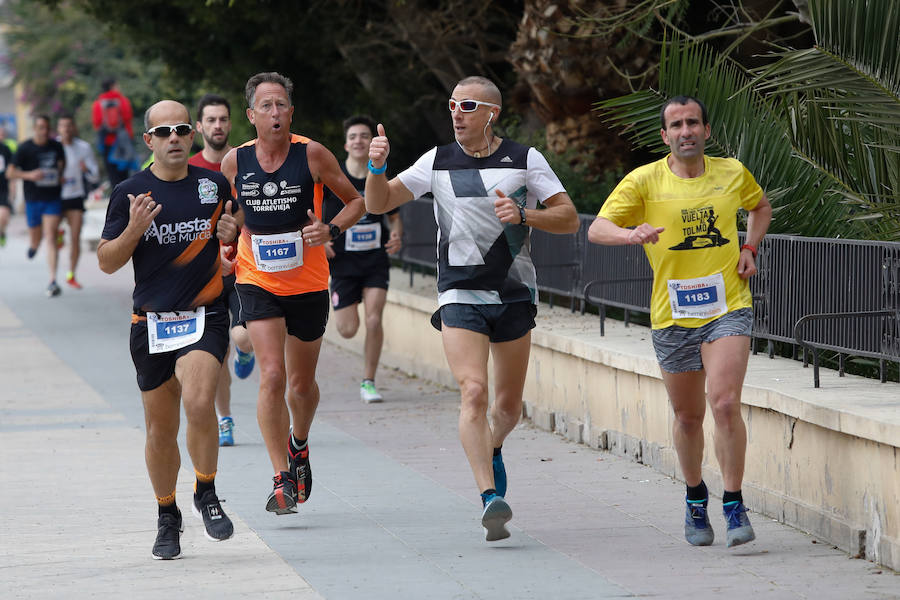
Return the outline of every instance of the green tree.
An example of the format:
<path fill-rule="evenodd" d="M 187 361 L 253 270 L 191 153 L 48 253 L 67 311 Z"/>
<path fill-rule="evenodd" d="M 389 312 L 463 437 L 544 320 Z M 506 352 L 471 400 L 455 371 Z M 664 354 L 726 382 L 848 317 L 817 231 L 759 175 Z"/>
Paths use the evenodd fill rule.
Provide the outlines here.
<path fill-rule="evenodd" d="M 805 50 L 781 49 L 768 55 L 772 64 L 752 70 L 704 45 L 677 37 L 665 45 L 659 68 L 658 90 L 648 89 L 596 105 L 610 122 L 622 127 L 635 143 L 661 153 L 665 151 L 659 133 L 659 109 L 667 98 L 681 94 L 700 96 L 709 106 L 712 124 L 709 153 L 737 157 L 753 172 L 775 205 L 775 217 L 770 231 L 814 236 L 889 239 L 900 237 L 900 7 L 892 0 L 810 0 L 808 8 L 816 45 Z"/>
<path fill-rule="evenodd" d="M 135 131 L 142 131 L 141 119 L 143 110 L 155 100 L 154 96 L 165 84 L 163 75 L 167 68 L 161 62 L 151 60 L 129 51 L 129 47 L 121 42 L 113 32 L 82 11 L 65 2 L 53 7 L 27 0 L 10 0 L 0 5 L 0 16 L 6 26 L 4 33 L 9 50 L 9 60 L 15 79 L 23 85 L 26 102 L 31 105 L 33 114 L 46 113 L 54 117 L 64 112 L 74 113 L 82 137 L 92 141 L 91 103 L 101 89 L 101 82 L 108 77 L 115 77 L 124 93 L 131 99 L 135 109 Z"/>
<path fill-rule="evenodd" d="M 383 122 L 394 141 L 392 165 L 408 165 L 430 146 L 448 141 L 452 134 L 446 112 L 446 97 L 456 80 L 471 74 L 487 74 L 507 85 L 514 75 L 505 52 L 514 36 L 520 2 L 477 3 L 461 0 L 433 2 L 426 0 L 262 0 L 256 3 L 237 0 L 194 0 L 176 3 L 169 0 L 146 0 L 137 4 L 115 0 L 41 0 L 50 6 L 78 8 L 106 26 L 144 58 L 165 64 L 164 80 L 185 93 L 175 98 L 196 98 L 199 90 L 217 91 L 232 100 L 235 126 L 243 127 L 243 88 L 250 75 L 263 71 L 279 71 L 294 80 L 294 130 L 317 139 L 339 154 L 343 143 L 341 120 L 353 113 L 364 112 Z"/>

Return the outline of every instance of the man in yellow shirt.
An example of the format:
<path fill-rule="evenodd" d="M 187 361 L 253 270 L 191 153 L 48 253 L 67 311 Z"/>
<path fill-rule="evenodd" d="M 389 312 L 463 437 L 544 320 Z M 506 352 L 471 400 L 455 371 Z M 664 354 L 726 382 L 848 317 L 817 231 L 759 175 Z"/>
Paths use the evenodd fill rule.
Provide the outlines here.
<path fill-rule="evenodd" d="M 661 137 L 671 151 L 665 158 L 631 171 L 612 192 L 588 232 L 590 242 L 607 245 L 642 244 L 654 273 L 651 307 L 652 338 L 663 379 L 674 413 L 673 438 L 687 486 L 685 536 L 692 545 L 712 545 L 714 535 L 707 516 L 708 492 L 702 479 L 703 421 L 708 400 L 715 422 L 714 446 L 724 483 L 723 510 L 727 526 L 726 542 L 729 547 L 749 542 L 755 538 L 741 494 L 747 439 L 746 429 L 740 411 L 741 392 L 749 355 L 752 320 L 752 301 L 748 279 L 757 272 L 755 261 L 758 246 L 771 222 L 771 204 L 748 170 L 735 159 L 704 156 L 704 146 L 711 133 L 707 111 L 700 100 L 682 95 L 668 100 L 661 110 Z M 749 211 L 746 244 L 739 245 L 736 217 L 739 208 Z"/>

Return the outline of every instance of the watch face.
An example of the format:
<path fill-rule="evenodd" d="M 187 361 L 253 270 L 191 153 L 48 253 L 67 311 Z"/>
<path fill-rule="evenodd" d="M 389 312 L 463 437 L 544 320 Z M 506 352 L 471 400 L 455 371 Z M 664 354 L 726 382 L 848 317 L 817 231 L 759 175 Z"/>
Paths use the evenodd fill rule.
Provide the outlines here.
<path fill-rule="evenodd" d="M 330 224 L 330 233 L 332 240 L 338 237 L 341 233 L 340 229 L 337 225 L 333 224 Z"/>

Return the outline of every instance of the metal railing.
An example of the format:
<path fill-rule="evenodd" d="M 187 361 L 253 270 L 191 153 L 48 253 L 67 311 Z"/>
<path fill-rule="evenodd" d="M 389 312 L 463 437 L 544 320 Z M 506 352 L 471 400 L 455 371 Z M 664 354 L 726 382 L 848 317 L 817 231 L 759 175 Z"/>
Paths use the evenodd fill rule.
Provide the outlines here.
<path fill-rule="evenodd" d="M 398 259 L 403 263 L 403 268 L 409 270 L 410 286 L 412 286 L 416 267 L 436 269 L 437 225 L 435 219 L 432 199 L 423 197 L 402 206 L 400 210 L 401 219 L 404 224 L 402 246 Z"/>
<path fill-rule="evenodd" d="M 814 238 L 784 235 L 767 235 L 761 244 L 757 261 L 758 273 L 749 281 L 754 301 L 753 339 L 768 340 L 768 356 L 774 357 L 774 341 L 792 345 L 795 359 L 802 348 L 806 367 L 809 352 L 813 351 L 814 381 L 819 386 L 819 350 L 837 352 L 841 376 L 847 355 L 880 360 L 881 381 L 886 381 L 885 361 L 900 363 L 900 243 Z M 638 246 L 601 246 L 587 242 L 587 231 L 594 217 L 580 214 L 581 226 L 575 235 L 555 235 L 532 229 L 531 246 L 540 292 L 569 298 L 572 311 L 580 301 L 582 313 L 588 304 L 598 307 L 603 334 L 607 307 L 623 309 L 627 326 L 632 312 L 649 314 L 652 272 L 643 249 Z M 431 198 L 417 200 L 403 206 L 404 250 L 400 259 L 409 266 L 411 279 L 414 265 L 436 268 L 436 231 Z"/>
<path fill-rule="evenodd" d="M 894 310 L 884 310 L 880 311 L 873 311 L 830 313 L 808 314 L 800 318 L 794 328 L 796 343 L 803 347 L 804 353 L 804 367 L 808 366 L 808 355 L 812 352 L 814 368 L 814 387 L 820 387 L 819 363 L 819 350 L 830 350 L 838 353 L 839 359 L 839 376 L 843 377 L 845 373 L 845 357 L 846 347 L 832 344 L 821 343 L 814 346 L 806 341 L 804 335 L 804 329 L 806 325 L 817 320 L 846 320 L 879 319 L 882 327 L 886 326 L 890 327 L 892 319 L 894 324 L 900 322 L 900 311 Z M 882 352 L 871 352 L 864 350 L 857 349 L 853 351 L 853 355 L 879 359 L 879 368 L 880 380 L 883 384 L 887 381 L 885 361 L 892 357 Z"/>

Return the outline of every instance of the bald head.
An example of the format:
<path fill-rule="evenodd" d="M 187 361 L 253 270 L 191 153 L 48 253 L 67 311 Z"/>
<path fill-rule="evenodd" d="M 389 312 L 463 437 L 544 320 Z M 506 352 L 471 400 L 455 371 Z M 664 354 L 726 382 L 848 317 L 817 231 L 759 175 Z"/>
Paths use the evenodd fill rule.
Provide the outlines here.
<path fill-rule="evenodd" d="M 470 76 L 459 81 L 456 87 L 458 88 L 472 86 L 479 86 L 481 89 L 482 100 L 491 102 L 502 107 L 502 98 L 499 89 L 493 81 L 481 76 Z"/>
<path fill-rule="evenodd" d="M 159 124 L 167 124 L 192 123 L 188 109 L 182 104 L 176 101 L 170 100 L 161 100 L 148 108 L 144 115 L 144 130 L 147 131 L 151 128 Z"/>

